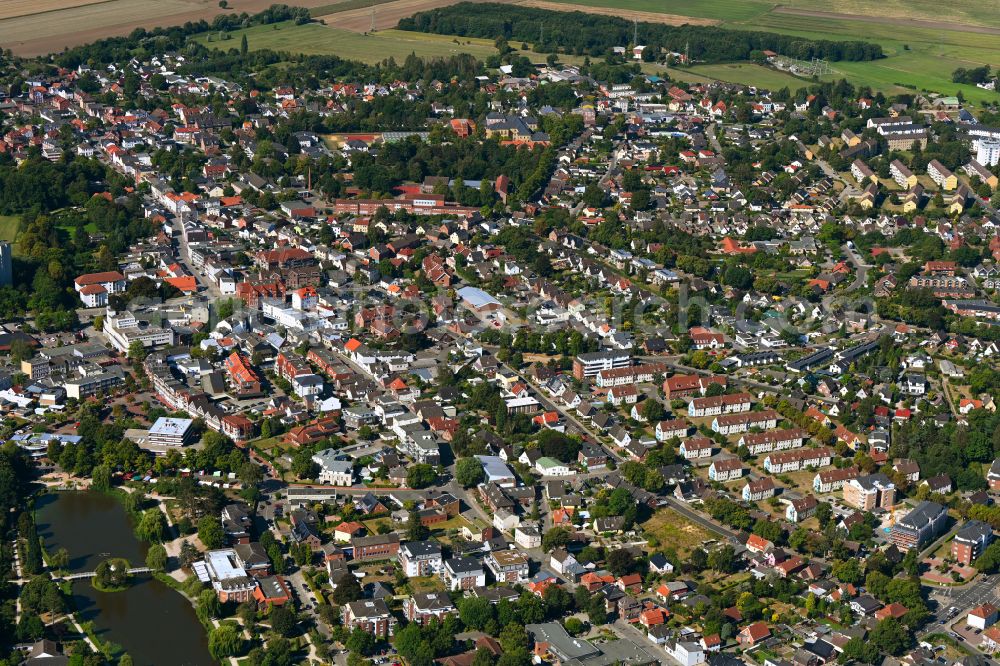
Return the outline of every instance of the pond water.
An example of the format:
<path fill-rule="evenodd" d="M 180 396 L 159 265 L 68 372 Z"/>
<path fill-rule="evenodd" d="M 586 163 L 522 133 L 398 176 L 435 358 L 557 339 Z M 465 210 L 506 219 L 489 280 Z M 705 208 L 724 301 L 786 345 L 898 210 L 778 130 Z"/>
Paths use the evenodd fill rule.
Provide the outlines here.
<path fill-rule="evenodd" d="M 132 580 L 129 588 L 123 592 L 105 593 L 97 591 L 87 579 L 74 581 L 72 589 L 78 620 L 92 622 L 100 639 L 121 645 L 137 665 L 212 666 L 215 662 L 208 651 L 206 633 L 187 598 L 149 575 L 139 575 Z M 64 491 L 40 496 L 36 503 L 37 528 L 49 553 L 65 547 L 70 555 L 69 572 L 93 571 L 100 562 L 111 557 L 124 557 L 135 567 L 144 567 L 148 545 L 135 538 L 130 518 L 118 500 L 111 496 L 91 491 Z"/>

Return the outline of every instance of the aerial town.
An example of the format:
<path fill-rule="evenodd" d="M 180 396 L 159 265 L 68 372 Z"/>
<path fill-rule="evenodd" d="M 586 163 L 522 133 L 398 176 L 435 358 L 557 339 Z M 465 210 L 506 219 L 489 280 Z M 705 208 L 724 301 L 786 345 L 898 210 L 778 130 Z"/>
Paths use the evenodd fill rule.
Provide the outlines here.
<path fill-rule="evenodd" d="M 3 501 L 2 664 L 303 664 L 443 666 L 668 666 L 986 665 L 1000 649 L 1000 300 L 1000 113 L 941 94 L 887 95 L 840 81 L 776 90 L 716 82 L 685 82 L 639 73 L 646 46 L 625 43 L 605 60 L 580 65 L 514 51 L 490 64 L 461 57 L 361 67 L 320 57 L 276 64 L 234 42 L 228 56 L 175 48 L 174 37 L 136 34 L 32 64 L 0 58 L 0 223 L 14 228 L 0 248 L 0 495 Z"/>

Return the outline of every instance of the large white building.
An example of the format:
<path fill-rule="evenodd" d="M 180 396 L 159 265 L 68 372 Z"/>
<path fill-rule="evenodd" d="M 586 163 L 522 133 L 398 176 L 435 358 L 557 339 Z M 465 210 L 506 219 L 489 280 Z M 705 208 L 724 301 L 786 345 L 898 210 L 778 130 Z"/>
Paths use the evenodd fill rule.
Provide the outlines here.
<path fill-rule="evenodd" d="M 184 445 L 190 438 L 193 433 L 192 427 L 193 419 L 161 417 L 148 430 L 148 441 L 153 444 L 179 447 Z"/>
<path fill-rule="evenodd" d="M 976 161 L 985 166 L 994 166 L 1000 163 L 1000 139 L 990 138 L 982 138 L 977 141 L 977 156 Z"/>
<path fill-rule="evenodd" d="M 132 342 L 138 340 L 146 347 L 152 347 L 174 344 L 173 331 L 170 327 L 164 328 L 148 325 L 142 326 L 133 314 L 127 311 L 119 313 L 109 311 L 102 331 L 112 345 L 121 353 L 127 353 Z"/>

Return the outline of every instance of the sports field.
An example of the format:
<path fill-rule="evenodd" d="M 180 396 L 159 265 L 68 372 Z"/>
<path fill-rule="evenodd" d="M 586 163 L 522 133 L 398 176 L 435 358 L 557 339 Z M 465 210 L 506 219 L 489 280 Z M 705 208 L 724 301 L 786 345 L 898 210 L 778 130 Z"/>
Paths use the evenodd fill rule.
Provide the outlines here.
<path fill-rule="evenodd" d="M 399 63 L 412 53 L 424 58 L 443 57 L 461 53 L 468 53 L 481 59 L 497 52 L 492 42 L 485 40 L 389 30 L 366 34 L 336 27 L 337 22 L 326 17 L 327 25 L 317 24 L 295 25 L 291 22 L 260 26 L 228 33 L 228 39 L 222 40 L 218 34 L 202 35 L 194 39 L 209 46 L 226 49 L 239 47 L 243 35 L 247 35 L 248 49 L 268 49 L 318 55 L 335 55 L 372 64 L 394 57 Z"/>

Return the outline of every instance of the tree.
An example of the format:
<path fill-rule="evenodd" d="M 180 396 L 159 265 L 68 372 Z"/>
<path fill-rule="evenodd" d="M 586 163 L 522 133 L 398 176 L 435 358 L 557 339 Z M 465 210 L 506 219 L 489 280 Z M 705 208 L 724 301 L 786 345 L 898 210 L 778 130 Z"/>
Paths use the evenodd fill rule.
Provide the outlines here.
<path fill-rule="evenodd" d="M 641 188 L 636 190 L 632 193 L 631 206 L 633 210 L 640 211 L 647 210 L 650 206 L 651 200 L 649 188 Z"/>
<path fill-rule="evenodd" d="M 128 347 L 128 357 L 135 365 L 140 363 L 146 358 L 146 350 L 141 340 L 133 340 Z"/>
<path fill-rule="evenodd" d="M 304 543 L 294 544 L 289 548 L 290 554 L 294 562 L 300 567 L 308 565 L 312 560 L 312 550 L 308 543 Z"/>
<path fill-rule="evenodd" d="M 257 607 L 255 601 L 250 600 L 238 605 L 237 614 L 242 622 L 244 627 L 252 634 L 257 620 Z M 325 606 L 330 607 L 326 603 Z"/>
<path fill-rule="evenodd" d="M 219 625 L 212 630 L 209 637 L 209 651 L 216 660 L 221 661 L 225 661 L 229 657 L 238 655 L 242 648 L 243 641 L 236 627 L 231 623 L 227 622 Z"/>
<path fill-rule="evenodd" d="M 641 416 L 649 422 L 654 422 L 662 420 L 666 417 L 666 409 L 662 403 L 655 399 L 650 398 L 642 402 L 639 411 Z"/>
<path fill-rule="evenodd" d="M 460 458 L 456 463 L 455 480 L 465 488 L 470 488 L 476 486 L 484 480 L 485 474 L 481 463 L 475 458 Z"/>
<path fill-rule="evenodd" d="M 202 590 L 197 599 L 197 604 L 196 611 L 201 618 L 206 619 L 218 618 L 222 612 L 222 607 L 217 594 L 214 590 L 210 589 Z"/>
<path fill-rule="evenodd" d="M 732 546 L 726 545 L 713 551 L 708 555 L 707 564 L 714 570 L 721 573 L 728 573 L 732 571 L 734 560 L 735 562 L 735 552 Z"/>
<path fill-rule="evenodd" d="M 844 583 L 858 585 L 862 582 L 863 576 L 858 560 L 852 559 L 847 560 L 835 563 L 832 568 L 832 574 L 839 580 Z"/>
<path fill-rule="evenodd" d="M 889 655 L 899 655 L 912 644 L 912 638 L 906 628 L 897 620 L 893 618 L 886 618 L 878 623 L 870 635 L 870 641 L 883 653 Z"/>
<path fill-rule="evenodd" d="M 437 475 L 433 466 L 428 464 L 418 464 L 410 466 L 407 472 L 407 487 L 415 489 L 420 489 L 428 487 L 436 481 Z"/>
<path fill-rule="evenodd" d="M 780 524 L 776 522 L 762 520 L 758 520 L 753 527 L 753 533 L 776 544 L 781 542 L 784 538 L 784 532 Z"/>
<path fill-rule="evenodd" d="M 428 528 L 422 524 L 419 512 L 415 509 L 408 513 L 407 528 L 407 538 L 411 541 L 421 541 L 427 538 L 429 534 Z"/>
<path fill-rule="evenodd" d="M 359 627 L 353 630 L 348 638 L 345 642 L 345 647 L 353 653 L 366 656 L 370 656 L 374 651 L 376 643 L 374 636 L 363 629 Z"/>
<path fill-rule="evenodd" d="M 363 595 L 363 591 L 357 578 L 352 575 L 347 575 L 340 579 L 333 591 L 332 598 L 333 602 L 341 606 L 353 601 L 360 599 Z"/>
<path fill-rule="evenodd" d="M 575 617 L 569 617 L 564 622 L 564 626 L 566 630 L 572 637 L 580 634 L 586 629 L 584 622 Z"/>
<path fill-rule="evenodd" d="M 828 525 L 832 517 L 832 508 L 829 503 L 821 501 L 817 503 L 815 515 L 821 527 L 824 528 Z"/>
<path fill-rule="evenodd" d="M 552 585 L 545 590 L 542 598 L 544 602 L 545 610 L 545 615 L 550 619 L 554 620 L 563 616 L 571 607 L 573 603 L 573 599 L 563 586 L 556 585 Z"/>
<path fill-rule="evenodd" d="M 155 543 L 161 542 L 166 534 L 167 524 L 163 513 L 158 507 L 145 511 L 136 529 L 137 536 L 142 540 Z"/>
<path fill-rule="evenodd" d="M 873 664 L 879 661 L 879 650 L 875 645 L 860 638 L 855 637 L 850 639 L 845 645 L 844 650 L 840 659 L 841 663 L 856 663 Z"/>
<path fill-rule="evenodd" d="M 589 620 L 592 625 L 602 625 L 607 623 L 607 612 L 604 597 L 600 595 L 594 595 L 589 599 L 587 611 Z"/>
<path fill-rule="evenodd" d="M 459 617 L 464 625 L 471 630 L 483 631 L 493 619 L 494 610 L 492 605 L 487 599 L 480 597 L 462 597 L 458 603 Z"/>
<path fill-rule="evenodd" d="M 568 529 L 561 527 L 553 527 L 544 533 L 542 539 L 542 547 L 544 551 L 549 552 L 557 548 L 561 548 L 567 545 L 570 541 L 571 533 Z"/>
<path fill-rule="evenodd" d="M 167 553 L 165 547 L 159 544 L 153 544 L 148 551 L 145 560 L 146 566 L 156 571 L 161 571 L 165 570 L 167 563 Z"/>
<path fill-rule="evenodd" d="M 199 520 L 197 529 L 199 538 L 204 546 L 209 550 L 221 548 L 224 544 L 224 533 L 219 519 L 211 515 L 206 515 Z"/>
<path fill-rule="evenodd" d="M 70 558 L 67 548 L 59 548 L 57 551 L 49 556 L 49 563 L 52 568 L 58 570 L 64 570 L 69 566 Z"/>
<path fill-rule="evenodd" d="M 296 624 L 296 618 L 293 612 L 285 606 L 278 606 L 272 608 L 270 613 L 269 620 L 271 627 L 275 632 L 284 637 L 290 637 L 295 630 Z"/>
<path fill-rule="evenodd" d="M 182 542 L 180 550 L 180 559 L 181 565 L 187 567 L 199 559 L 200 555 L 196 547 L 185 539 Z"/>
<path fill-rule="evenodd" d="M 248 41 L 246 33 L 243 33 L 241 41 L 241 55 L 245 57 L 248 51 Z"/>
<path fill-rule="evenodd" d="M 107 491 L 111 486 L 111 469 L 106 465 L 98 465 L 93 468 L 92 473 L 92 487 L 97 490 L 102 491 Z"/>
<path fill-rule="evenodd" d="M 624 549 L 620 549 L 611 552 L 607 557 L 607 566 L 610 572 L 618 576 L 622 576 L 632 572 L 636 566 L 636 562 L 635 558 L 629 550 Z"/>
<path fill-rule="evenodd" d="M 291 471 L 300 479 L 315 479 L 319 474 L 320 469 L 318 464 L 312 460 L 312 451 L 304 448 L 299 450 L 294 454 L 291 467 Z"/>

